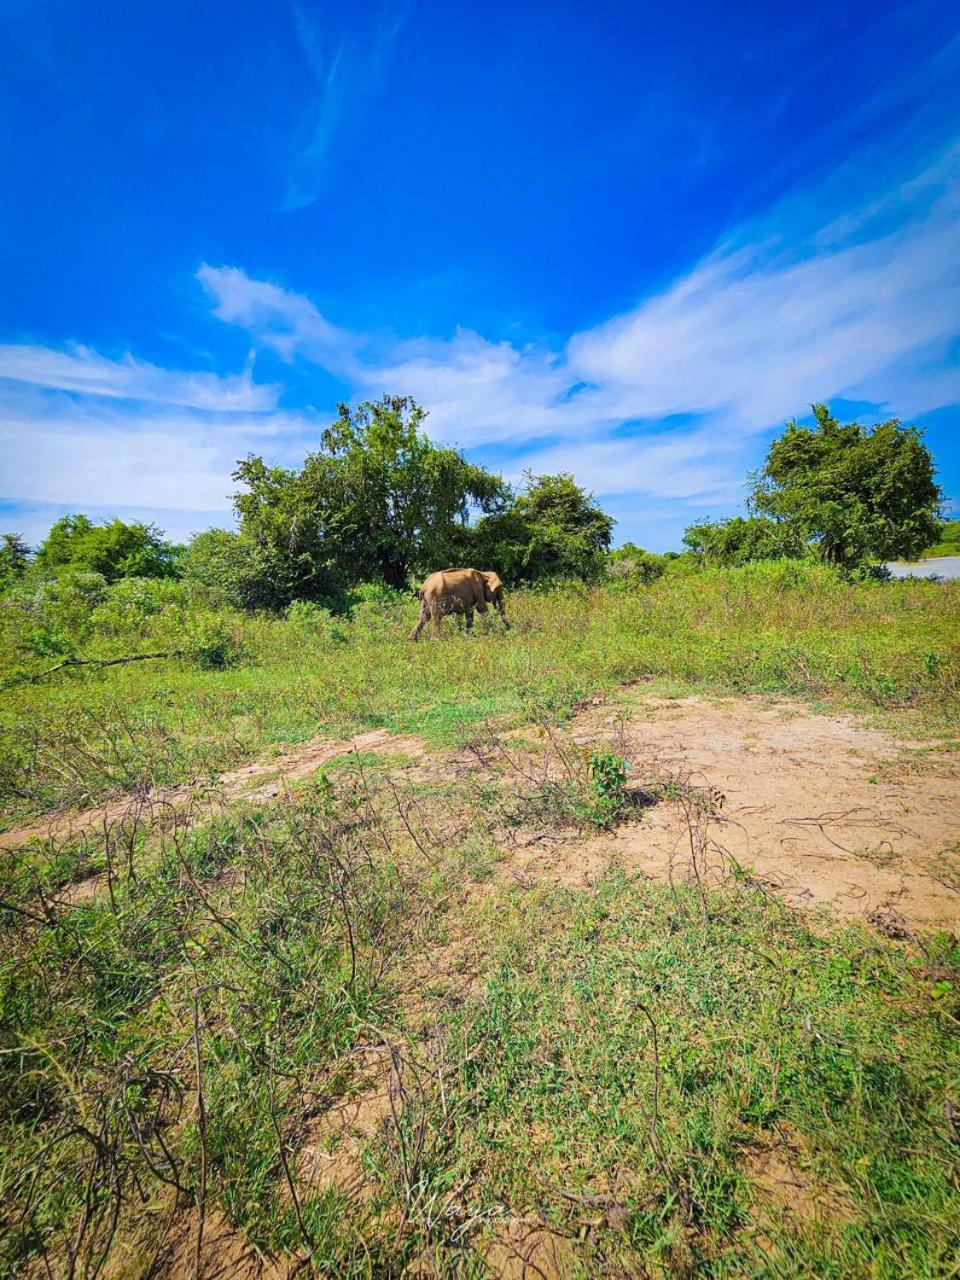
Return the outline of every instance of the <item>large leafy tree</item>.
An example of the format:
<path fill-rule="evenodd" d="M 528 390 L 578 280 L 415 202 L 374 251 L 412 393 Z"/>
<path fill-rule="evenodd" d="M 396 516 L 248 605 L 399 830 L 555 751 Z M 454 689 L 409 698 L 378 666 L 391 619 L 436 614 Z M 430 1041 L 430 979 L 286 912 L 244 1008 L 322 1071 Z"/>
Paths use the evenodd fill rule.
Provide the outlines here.
<path fill-rule="evenodd" d="M 772 443 L 763 469 L 755 476 L 751 504 L 754 512 L 794 526 L 804 540 L 816 545 L 826 560 L 848 568 L 871 561 L 914 557 L 937 541 L 942 494 L 935 480 L 933 458 L 923 442 L 922 431 L 893 419 L 868 427 L 855 423 L 841 425 L 823 404 L 814 405 L 815 425 L 809 428 L 790 421 L 783 435 Z"/>
<path fill-rule="evenodd" d="M 301 471 L 269 467 L 255 456 L 240 464 L 234 476 L 246 486 L 235 498 L 242 539 L 257 552 L 274 585 L 278 604 L 297 598 L 328 599 L 340 589 L 364 581 L 382 581 L 393 587 L 406 587 L 411 576 L 445 565 L 458 547 L 472 508 L 488 512 L 501 508 L 510 494 L 502 479 L 467 461 L 457 450 L 435 446 L 421 429 L 426 414 L 411 398 L 388 396 L 352 409 L 341 403 L 336 421 L 323 433 L 320 450 L 308 456 Z"/>
<path fill-rule="evenodd" d="M 483 567 L 495 568 L 511 581 L 539 582 L 572 577 L 587 579 L 599 576 L 605 569 L 605 554 L 610 544 L 614 520 L 603 511 L 592 494 L 577 485 L 572 474 L 536 475 L 527 472 L 525 488 L 504 512 L 479 520 L 472 540 L 478 561 L 483 560 Z"/>
<path fill-rule="evenodd" d="M 35 563 L 42 571 L 69 568 L 101 574 L 109 582 L 124 577 L 164 578 L 176 575 L 179 549 L 164 540 L 162 531 L 152 525 L 137 521 L 128 523 L 116 518 L 102 524 L 96 524 L 83 514 L 71 514 L 55 522 L 36 554 Z"/>

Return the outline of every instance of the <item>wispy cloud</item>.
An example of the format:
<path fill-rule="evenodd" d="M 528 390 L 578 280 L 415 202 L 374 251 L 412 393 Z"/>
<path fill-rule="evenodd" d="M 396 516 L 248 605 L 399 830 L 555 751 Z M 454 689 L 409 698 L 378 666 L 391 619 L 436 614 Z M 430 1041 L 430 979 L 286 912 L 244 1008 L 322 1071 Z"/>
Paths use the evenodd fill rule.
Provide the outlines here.
<path fill-rule="evenodd" d="M 960 303 L 960 187 L 956 152 L 951 152 L 949 168 L 938 162 L 930 172 L 939 175 L 937 183 L 915 182 L 929 196 L 922 209 L 895 230 L 864 237 L 865 222 L 851 222 L 845 235 L 837 223 L 825 246 L 818 237 L 802 247 L 792 239 L 739 239 L 719 250 L 663 294 L 570 341 L 566 354 L 571 372 L 593 386 L 589 398 L 627 416 L 661 417 L 676 412 L 723 412 L 739 430 L 762 430 L 816 396 L 849 395 L 866 391 L 872 381 L 897 364 L 900 372 L 897 398 L 927 409 L 938 407 L 920 370 L 957 334 Z M 780 212 L 784 228 L 795 225 L 789 205 Z"/>
<path fill-rule="evenodd" d="M 960 150 L 953 144 L 878 188 L 872 173 L 847 164 L 843 185 L 832 175 L 816 188 L 790 196 L 761 217 L 744 224 L 681 279 L 600 325 L 572 334 L 561 350 L 492 341 L 465 328 L 445 340 L 353 339 L 324 318 L 307 298 L 233 269 L 201 274 L 221 317 L 247 327 L 254 342 L 275 348 L 288 360 L 299 355 L 350 381 L 360 395 L 387 390 L 413 395 L 430 410 L 429 428 L 436 437 L 468 447 L 510 444 L 514 466 L 572 467 L 601 492 L 706 497 L 732 493 L 740 462 L 731 454 L 744 439 L 805 411 L 813 398 L 851 397 L 915 414 L 960 401 L 960 386 L 947 365 L 949 345 L 960 333 Z M 869 190 L 858 214 L 850 210 L 849 190 Z M 669 418 L 670 443 L 660 439 Z"/>
<path fill-rule="evenodd" d="M 266 281 L 252 279 L 239 268 L 203 265 L 196 276 L 214 303 L 214 314 L 223 321 L 243 327 L 255 335 L 259 344 L 273 350 L 288 362 L 299 356 L 338 374 L 348 374 L 354 366 L 356 350 L 363 344 L 363 338 L 328 322 L 309 298 Z"/>
<path fill-rule="evenodd" d="M 146 508 L 229 512 L 236 460 L 251 451 L 265 451 L 277 461 L 298 461 L 317 439 L 317 426 L 309 417 L 275 410 L 263 413 L 218 412 L 169 406 L 137 406 L 102 401 L 98 396 L 78 396 L 28 387 L 4 390 L 0 404 L 0 471 L 8 481 L 3 497 L 15 496 L 28 502 L 109 508 L 116 505 Z"/>
<path fill-rule="evenodd" d="M 295 34 L 314 81 L 314 90 L 308 109 L 293 141 L 288 189 L 282 207 L 288 212 L 314 204 L 322 192 L 324 162 L 332 143 L 349 118 L 357 116 L 377 87 L 391 49 L 408 16 L 408 4 L 383 7 L 372 28 L 361 37 L 340 35 L 328 19 L 323 26 L 300 0 L 291 0 Z"/>
<path fill-rule="evenodd" d="M 208 372 L 169 370 L 138 360 L 128 353 L 119 359 L 110 359 L 85 346 L 73 345 L 61 350 L 39 345 L 9 344 L 0 346 L 0 379 L 92 396 L 160 403 L 221 412 L 254 412 L 268 410 L 275 406 L 282 388 L 276 385 L 254 383 L 250 367 L 236 375 L 224 375 Z"/>

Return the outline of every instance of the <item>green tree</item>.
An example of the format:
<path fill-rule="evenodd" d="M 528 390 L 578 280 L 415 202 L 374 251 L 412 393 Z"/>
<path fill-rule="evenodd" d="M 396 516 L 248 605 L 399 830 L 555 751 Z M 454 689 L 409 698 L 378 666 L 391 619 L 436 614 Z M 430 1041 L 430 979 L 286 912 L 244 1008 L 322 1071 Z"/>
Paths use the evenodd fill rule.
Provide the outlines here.
<path fill-rule="evenodd" d="M 942 494 L 935 480 L 934 462 L 919 430 L 893 419 L 868 427 L 855 423 L 841 425 L 823 404 L 814 405 L 815 425 L 807 428 L 788 421 L 785 433 L 772 443 L 763 469 L 755 476 L 751 505 L 755 512 L 793 525 L 804 540 L 813 543 L 825 560 L 846 567 L 897 558 L 913 558 L 937 541 Z"/>
<path fill-rule="evenodd" d="M 36 553 L 35 564 L 42 570 L 74 569 L 101 574 L 109 583 L 123 577 L 141 577 L 162 578 L 176 576 L 179 549 L 164 540 L 162 531 L 153 525 L 137 521 L 128 523 L 116 518 L 102 524 L 95 524 L 84 514 L 71 514 L 63 517 L 54 524 Z"/>
<path fill-rule="evenodd" d="M 465 460 L 458 451 L 433 444 L 421 430 L 425 412 L 409 397 L 384 396 L 379 402 L 365 402 L 353 410 L 341 403 L 337 420 L 323 433 L 320 450 L 308 456 L 301 471 L 267 467 L 261 458 L 252 457 L 239 464 L 234 476 L 246 486 L 235 498 L 242 540 L 256 549 L 264 568 L 271 574 L 279 605 L 294 599 L 329 599 L 344 588 L 366 581 L 381 581 L 394 588 L 407 587 L 410 577 L 444 565 L 458 547 L 472 507 L 491 512 L 503 506 L 510 492 L 500 478 Z"/>
<path fill-rule="evenodd" d="M 24 577 L 29 563 L 30 548 L 20 534 L 5 533 L 0 540 L 0 593 L 5 591 L 12 585 Z"/>
<path fill-rule="evenodd" d="M 196 582 L 219 594 L 229 603 L 239 608 L 267 608 L 276 606 L 275 589 L 262 553 L 257 545 L 233 531 L 220 528 L 212 528 L 192 536 L 184 550 L 180 566 L 182 577 L 189 582 Z"/>
<path fill-rule="evenodd" d="M 648 584 L 661 577 L 668 562 L 667 557 L 648 552 L 629 541 L 607 554 L 606 575 L 614 582 L 629 584 Z"/>
<path fill-rule="evenodd" d="M 706 520 L 688 527 L 683 536 L 684 545 L 704 563 L 735 566 L 758 560 L 790 558 L 800 558 L 811 553 L 795 521 L 777 521 L 767 517 L 754 516 L 746 518 L 740 516 L 722 520 Z"/>
<path fill-rule="evenodd" d="M 483 568 L 494 568 L 509 581 L 540 582 L 558 578 L 594 579 L 603 573 L 614 522 L 601 508 L 592 494 L 577 485 L 571 474 L 537 475 L 527 472 L 525 488 L 503 512 L 479 520 L 471 541 L 478 561 L 483 560 Z"/>

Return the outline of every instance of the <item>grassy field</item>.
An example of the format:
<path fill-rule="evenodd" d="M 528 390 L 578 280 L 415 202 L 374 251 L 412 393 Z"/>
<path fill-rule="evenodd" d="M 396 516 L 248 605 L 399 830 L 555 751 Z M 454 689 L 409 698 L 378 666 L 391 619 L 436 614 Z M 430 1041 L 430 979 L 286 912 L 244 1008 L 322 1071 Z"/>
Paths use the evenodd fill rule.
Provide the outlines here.
<path fill-rule="evenodd" d="M 949 520 L 944 522 L 941 528 L 941 537 L 935 545 L 924 552 L 924 558 L 946 556 L 953 556 L 960 555 L 960 520 Z"/>
<path fill-rule="evenodd" d="M 9 637 L 7 667 L 18 679 L 3 692 L 0 716 L 0 801 L 8 824 L 59 806 L 84 806 L 112 793 L 211 775 L 263 751 L 324 732 L 336 735 L 378 726 L 414 730 L 439 743 L 454 741 L 465 728 L 494 716 L 520 722 L 533 716 L 562 713 L 590 692 L 649 674 L 712 690 L 790 693 L 839 702 L 858 709 L 913 707 L 931 722 L 950 722 L 960 703 L 960 586 L 912 581 L 846 583 L 827 570 L 786 563 L 666 578 L 648 588 L 626 591 L 579 588 L 511 596 L 511 632 L 450 633 L 443 643 L 408 643 L 416 604 L 363 604 L 350 621 L 309 616 L 285 620 L 220 613 L 211 625 L 239 658 L 225 669 L 203 669 L 189 659 L 104 668 L 69 668 L 34 684 L 22 677 L 51 666 L 49 659 L 24 662 Z M 95 633 L 84 640 L 83 654 L 105 657 L 175 648 L 191 625 L 189 610 L 168 609 L 120 632 Z"/>
<path fill-rule="evenodd" d="M 507 770 L 489 750 L 475 764 L 398 771 L 390 756 L 360 757 L 320 774 L 289 796 L 216 814 L 173 808 L 68 838 L 37 839 L 5 858 L 0 904 L 0 1275 L 139 1279 L 221 1275 L 438 1276 L 703 1276 L 954 1277 L 960 1252 L 960 948 L 949 934 L 897 939 L 789 911 L 738 866 L 705 866 L 715 799 L 610 751 L 588 756 L 567 743 L 561 723 L 578 698 L 648 674 L 713 691 L 788 692 L 833 705 L 906 716 L 915 735 L 955 726 L 958 688 L 958 587 L 920 582 L 844 583 L 829 573 L 779 566 L 663 580 L 641 591 L 571 590 L 512 597 L 513 630 L 408 644 L 414 606 L 362 606 L 352 621 L 224 618 L 241 654 L 225 669 L 201 669 L 192 659 L 62 673 L 28 684 L 22 654 L 2 698 L 7 819 L 224 767 L 283 742 L 381 724 L 418 731 L 438 747 L 526 722 L 535 730 L 510 748 L 530 765 Z M 692 859 L 671 885 L 649 882 L 614 863 L 587 889 L 524 883 L 510 873 L 510 847 L 529 830 L 575 839 L 642 818 L 648 804 L 678 805 L 690 826 Z M 183 622 L 155 617 L 137 634 L 89 634 L 82 652 L 102 656 L 165 644 Z M 623 789 L 627 763 L 644 782 L 641 805 Z"/>

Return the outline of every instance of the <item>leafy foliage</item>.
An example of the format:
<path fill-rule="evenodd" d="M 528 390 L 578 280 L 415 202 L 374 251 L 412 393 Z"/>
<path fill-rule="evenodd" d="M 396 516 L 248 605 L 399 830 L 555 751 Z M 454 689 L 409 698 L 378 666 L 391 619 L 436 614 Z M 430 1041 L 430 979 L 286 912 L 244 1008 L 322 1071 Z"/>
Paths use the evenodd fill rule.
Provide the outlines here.
<path fill-rule="evenodd" d="M 341 403 L 338 418 L 323 434 L 321 450 L 308 456 L 301 471 L 268 466 L 255 456 L 241 463 L 234 476 L 246 486 L 234 501 L 241 524 L 239 547 L 251 548 L 254 558 L 253 577 L 265 583 L 262 602 L 281 607 L 295 598 L 329 602 L 357 583 L 379 581 L 393 588 L 407 588 L 410 576 L 447 563 L 473 504 L 490 511 L 505 502 L 508 492 L 501 479 L 468 462 L 455 450 L 435 446 L 420 429 L 426 413 L 410 398 L 387 396 L 377 402 L 366 402 L 353 410 Z"/>
<path fill-rule="evenodd" d="M 616 583 L 645 585 L 655 581 L 663 574 L 668 564 L 677 557 L 676 553 L 661 555 L 645 551 L 631 542 L 627 542 L 622 546 L 609 553 L 607 559 L 607 577 Z"/>
<path fill-rule="evenodd" d="M 128 523 L 116 518 L 97 526 L 84 514 L 65 515 L 55 523 L 36 553 L 35 564 L 40 571 L 54 571 L 69 568 L 101 574 L 108 583 L 123 577 L 165 578 L 176 575 L 179 549 L 164 540 L 162 532 L 153 525 L 137 521 Z"/>
<path fill-rule="evenodd" d="M 751 503 L 755 512 L 792 525 L 803 539 L 813 542 L 826 560 L 847 567 L 878 560 L 913 558 L 938 539 L 941 492 L 935 481 L 933 459 L 922 438 L 922 432 L 892 419 L 867 428 L 857 423 L 841 425 L 824 404 L 813 405 L 816 424 L 812 429 L 790 421 L 784 434 L 772 443 L 764 467 L 755 479 Z"/>
<path fill-rule="evenodd" d="M 605 828 L 612 827 L 628 805 L 626 783 L 630 768 L 629 762 L 614 752 L 596 750 L 589 753 L 587 762 L 593 798 L 591 819 L 596 827 Z"/>
<path fill-rule="evenodd" d="M 185 579 L 197 583 L 218 594 L 229 604 L 238 608 L 279 608 L 286 600 L 284 583 L 277 584 L 271 571 L 275 558 L 271 556 L 269 546 L 233 531 L 219 528 L 211 528 L 195 535 L 186 546 L 180 568 Z"/>
<path fill-rule="evenodd" d="M 960 556 L 960 519 L 949 519 L 942 522 L 939 529 L 938 541 L 924 552 L 924 556 Z"/>
<path fill-rule="evenodd" d="M 757 560 L 791 559 L 800 558 L 811 553 L 797 524 L 791 521 L 779 521 L 759 516 L 739 517 L 714 521 L 707 520 L 687 527 L 683 539 L 684 544 L 704 563 L 727 566 L 738 566 Z"/>
<path fill-rule="evenodd" d="M 29 548 L 22 536 L 14 533 L 5 533 L 0 540 L 0 595 L 25 575 L 29 562 Z"/>
<path fill-rule="evenodd" d="M 468 542 L 477 563 L 496 570 L 509 582 L 537 583 L 567 578 L 594 580 L 601 576 L 615 521 L 602 510 L 593 495 L 578 485 L 571 474 L 535 475 L 527 472 L 525 488 L 504 511 L 480 519 Z"/>

